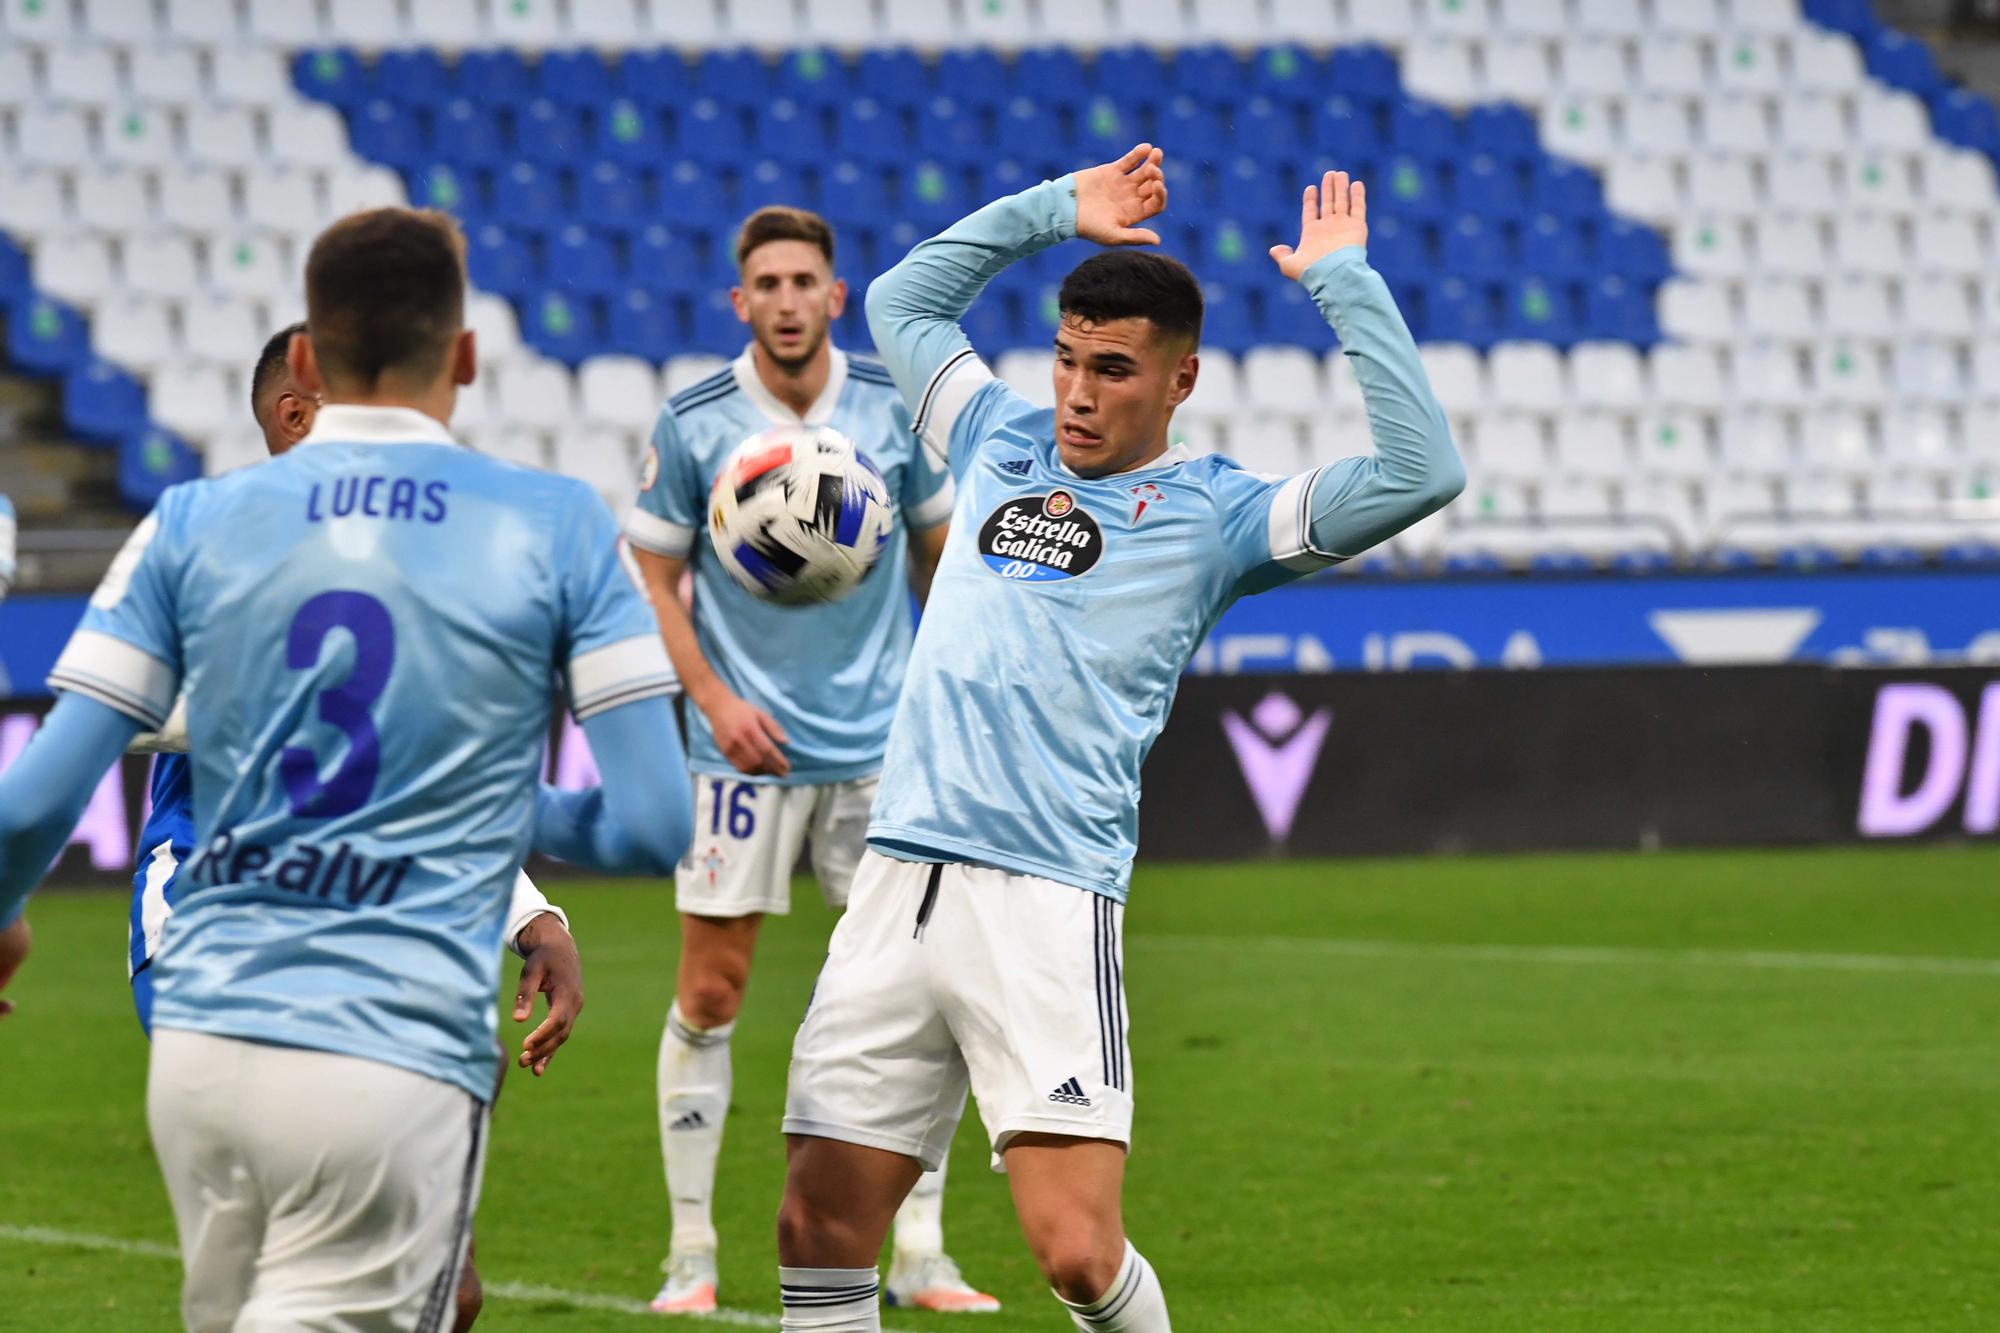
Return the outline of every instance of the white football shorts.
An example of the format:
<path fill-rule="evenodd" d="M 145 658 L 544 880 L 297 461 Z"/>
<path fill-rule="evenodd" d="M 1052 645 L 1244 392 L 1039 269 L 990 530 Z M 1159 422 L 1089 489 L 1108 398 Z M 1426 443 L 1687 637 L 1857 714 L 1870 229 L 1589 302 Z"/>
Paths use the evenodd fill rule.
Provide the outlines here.
<path fill-rule="evenodd" d="M 1013 1136 L 1031 1131 L 1130 1144 L 1133 1102 L 1122 968 L 1122 904 L 1077 887 L 988 867 L 904 862 L 869 850 L 862 857 L 848 910 L 834 929 L 827 958 L 793 1049 L 783 1130 L 906 1153 L 931 1170 L 942 1164 L 970 1088 L 991 1138 L 995 1170 Z"/>
<path fill-rule="evenodd" d="M 789 913 L 791 878 L 803 850 L 809 850 L 811 867 L 829 908 L 844 909 L 865 844 L 868 820 L 878 784 L 876 775 L 822 785 L 783 785 L 698 773 L 691 775 L 695 786 L 695 835 L 676 872 L 677 910 L 690 915 L 731 918 L 759 913 L 783 915 Z"/>
<path fill-rule="evenodd" d="M 452 1085 L 374 1060 L 164 1028 L 152 1034 L 147 1118 L 177 1223 L 184 1268 L 182 1311 L 186 1328 L 197 1332 L 273 1333 L 277 1330 L 445 1330 L 453 1327 L 457 1289 L 483 1174 L 488 1107 Z"/>

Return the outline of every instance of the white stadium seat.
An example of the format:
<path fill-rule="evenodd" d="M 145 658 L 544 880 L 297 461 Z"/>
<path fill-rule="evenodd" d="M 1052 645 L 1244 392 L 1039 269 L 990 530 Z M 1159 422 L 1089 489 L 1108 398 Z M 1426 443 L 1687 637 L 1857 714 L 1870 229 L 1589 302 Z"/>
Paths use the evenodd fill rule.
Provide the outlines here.
<path fill-rule="evenodd" d="M 795 0 L 728 0 L 724 7 L 728 17 L 729 37 L 731 41 L 751 46 L 775 48 L 789 44 L 802 28 L 802 18 Z"/>
<path fill-rule="evenodd" d="M 474 0 L 417 0 L 408 9 L 408 24 L 399 38 L 411 44 L 451 52 L 479 43 L 481 24 L 481 6 Z M 627 34 L 626 41 L 637 34 Z M 630 12 L 629 0 L 625 7 Z"/>
<path fill-rule="evenodd" d="M 1609 490 L 1601 480 L 1575 477 L 1564 477 L 1547 482 L 1540 488 L 1538 509 L 1543 519 L 1562 520 L 1581 520 L 1608 519 L 1612 512 Z"/>
<path fill-rule="evenodd" d="M 113 233 L 137 232 L 150 227 L 156 214 L 147 177 L 143 173 L 127 168 L 115 167 L 99 170 L 86 167 L 78 170 L 73 181 L 76 221 L 86 228 Z"/>
<path fill-rule="evenodd" d="M 1892 277 L 1905 271 L 1907 264 L 1902 228 L 1894 218 L 1878 215 L 1844 215 L 1835 219 L 1833 226 L 1835 268 L 1848 273 Z"/>
<path fill-rule="evenodd" d="M 1737 347 L 1734 358 L 1732 381 L 1737 398 L 1744 403 L 1756 405 L 1799 406 L 1809 400 L 1810 392 L 1800 357 L 1790 345 L 1776 343 L 1750 343 Z"/>
<path fill-rule="evenodd" d="M 88 120 L 83 112 L 75 109 L 32 106 L 21 110 L 15 119 L 14 150 L 23 166 L 46 165 L 68 168 L 93 158 Z"/>
<path fill-rule="evenodd" d="M 1617 149 L 1609 104 L 1601 98 L 1566 96 L 1551 99 L 1542 106 L 1539 120 L 1541 141 L 1551 153 L 1597 164 L 1610 159 Z"/>
<path fill-rule="evenodd" d="M 1865 81 L 1865 72 L 1860 51 L 1852 39 L 1843 35 L 1801 24 L 1791 35 L 1791 71 L 1795 86 L 1807 91 L 1844 92 L 1860 87 Z"/>
<path fill-rule="evenodd" d="M 50 49 L 45 58 L 43 86 L 45 97 L 53 104 L 92 107 L 104 106 L 122 98 L 122 81 L 110 47 L 92 43 L 77 42 Z"/>
<path fill-rule="evenodd" d="M 1926 406 L 1904 405 L 1883 414 L 1880 432 L 1885 461 L 1891 468 L 1919 473 L 1931 479 L 1956 471 L 1964 465 L 1956 421 L 1946 410 Z"/>
<path fill-rule="evenodd" d="M 94 312 L 91 329 L 93 350 L 101 357 L 143 376 L 148 376 L 177 357 L 182 341 L 176 337 L 168 309 L 162 302 L 143 297 L 123 296 L 106 302 Z"/>
<path fill-rule="evenodd" d="M 1730 412 L 1722 418 L 1717 433 L 1721 463 L 1732 474 L 1768 477 L 1788 475 L 1797 465 L 1793 420 L 1783 413 L 1763 408 L 1744 408 Z"/>
<path fill-rule="evenodd" d="M 1032 43 L 1046 40 L 1036 9 L 1028 0 L 980 0 L 965 10 L 960 45 L 986 47 L 1010 53 Z M 1323 34 L 1331 28 L 1333 9 L 1330 0 L 1271 0 L 1274 34 L 1301 40 L 1324 40 Z M 1303 33 L 1281 26 L 1293 20 L 1287 15 L 1295 13 Z"/>
<path fill-rule="evenodd" d="M 1464 41 L 1441 38 L 1429 38 L 1413 42 L 1403 51 L 1402 78 L 1411 95 L 1455 108 L 1460 108 L 1482 97 L 1484 93 L 1474 64 L 1471 45 Z"/>
<path fill-rule="evenodd" d="M 1490 402 L 1485 360 L 1472 347 L 1451 343 L 1426 343 L 1419 346 L 1419 354 L 1435 395 L 1449 414 L 1467 414 L 1479 412 Z"/>
<path fill-rule="evenodd" d="M 1770 35 L 1717 30 L 1714 63 L 1716 83 L 1719 88 L 1736 92 L 1775 92 L 1784 86 L 1786 77 L 1781 42 Z"/>
<path fill-rule="evenodd" d="M 188 105 L 200 100 L 205 93 L 200 65 L 193 50 L 177 46 L 143 47 L 132 52 L 129 58 L 129 85 L 134 97 L 152 103 Z"/>
<path fill-rule="evenodd" d="M 725 358 L 706 354 L 684 354 L 670 359 L 666 364 L 663 375 L 663 395 L 670 397 L 708 378 L 730 364 Z M 1044 396 L 1049 391 L 1045 387 Z"/>
<path fill-rule="evenodd" d="M 1509 36 L 1495 38 L 1483 44 L 1482 59 L 1487 93 L 1494 98 L 1529 103 L 1538 103 L 1549 97 L 1554 80 L 1554 70 L 1547 44 L 1539 39 Z"/>
<path fill-rule="evenodd" d="M 721 21 L 721 7 L 708 4 L 688 5 L 682 0 L 636 0 L 640 29 L 650 40 L 670 42 L 692 48 L 707 48 L 724 44 L 724 33 Z M 605 36 L 612 25 L 623 20 L 603 17 L 599 12 L 623 1 L 617 0 L 571 0 L 571 32 L 578 41 L 596 45 L 610 45 Z"/>
<path fill-rule="evenodd" d="M 1781 34 L 1789 35 L 1797 29 L 1800 23 L 1799 0 L 1728 0 L 1728 20 L 1733 28 L 1747 32 L 1766 35 Z"/>
<path fill-rule="evenodd" d="M 274 46 L 307 45 L 321 41 L 328 35 L 323 8 L 317 0 L 246 0 L 247 35 Z M 225 8 L 208 0 L 169 0 L 184 7 L 204 5 L 212 11 Z M 233 34 L 233 23 L 230 30 L 206 35 L 202 40 L 218 42 Z"/>
<path fill-rule="evenodd" d="M 1786 152 L 1767 157 L 1764 162 L 1766 203 L 1772 206 L 1786 206 L 1804 214 L 1830 214 L 1841 208 L 1841 196 L 1836 186 L 1832 159 L 1817 154 Z"/>
<path fill-rule="evenodd" d="M 1604 192 L 1607 204 L 1614 212 L 1658 225 L 1671 222 L 1686 210 L 1688 192 L 1682 185 L 1673 158 L 1636 154 L 1614 158 L 1605 169 Z"/>
<path fill-rule="evenodd" d="M 1732 95 L 1712 99 L 1702 105 L 1702 140 L 1709 152 L 1729 154 L 1761 154 L 1769 151 L 1774 142 L 1772 121 L 1765 99 L 1755 95 Z"/>
<path fill-rule="evenodd" d="M 1347 20 L 1346 40 L 1378 43 L 1399 46 L 1418 37 L 1419 12 L 1417 4 L 1402 0 L 1396 3 L 1354 4 L 1346 4 Z M 1053 7 L 1059 12 L 1067 12 L 1067 3 Z"/>
<path fill-rule="evenodd" d="M 1549 474 L 1549 458 L 1541 424 L 1533 417 L 1515 414 L 1480 417 L 1476 431 L 1475 470 L 1482 479 L 1507 478 L 1538 482 Z"/>
<path fill-rule="evenodd" d="M 1815 278 L 1826 274 L 1828 256 L 1826 235 L 1818 218 L 1780 211 L 1750 223 L 1756 255 L 1755 269 L 1770 277 Z"/>
<path fill-rule="evenodd" d="M 192 299 L 181 306 L 181 322 L 186 351 L 196 360 L 234 368 L 250 364 L 261 346 L 279 327 L 276 321 L 268 320 L 257 303 L 234 297 L 213 296 Z"/>
<path fill-rule="evenodd" d="M 1899 397 L 1905 401 L 1917 403 L 1952 403 L 1964 400 L 1968 386 L 1961 357 L 1955 346 L 1949 342 L 1926 340 L 1911 340 L 1897 343 L 1892 350 L 1892 376 Z"/>
<path fill-rule="evenodd" d="M 1649 92 L 1697 96 L 1706 91 L 1710 82 L 1704 43 L 1690 36 L 1658 35 L 1637 44 L 1637 87 Z"/>
<path fill-rule="evenodd" d="M 466 327 L 474 333 L 478 359 L 481 366 L 497 365 L 517 359 L 522 355 L 523 349 L 513 308 L 506 300 L 490 294 L 475 292 L 468 296 L 466 308 Z"/>
<path fill-rule="evenodd" d="M 245 410 L 233 392 L 230 376 L 220 367 L 183 363 L 163 368 L 151 381 L 149 403 L 152 419 L 165 428 L 196 442 L 208 440 L 240 424 Z"/>
<path fill-rule="evenodd" d="M 800 32 L 793 35 L 792 42 L 797 43 L 802 35 L 808 41 L 827 45 L 844 50 L 854 50 L 870 45 L 881 36 L 871 6 L 844 3 L 840 0 L 800 0 L 804 13 L 804 24 Z"/>
<path fill-rule="evenodd" d="M 1642 472 L 1656 476 L 1695 477 L 1707 475 L 1714 465 L 1708 419 L 1702 415 L 1671 409 L 1653 411 L 1641 418 L 1634 433 L 1637 464 Z"/>
<path fill-rule="evenodd" d="M 243 179 L 244 199 L 243 218 L 249 225 L 308 240 L 332 219 L 322 201 L 320 181 L 314 173 L 296 168 L 280 168 L 246 172 Z"/>
<path fill-rule="evenodd" d="M 14 175 L 0 193 L 0 228 L 30 240 L 45 234 L 67 229 L 70 220 L 63 196 L 62 176 L 52 168 L 30 168 Z"/>
<path fill-rule="evenodd" d="M 1422 24 L 1425 30 L 1438 35 L 1465 38 L 1479 37 L 1491 30 L 1495 17 L 1487 0 L 1426 0 L 1422 10 Z"/>
<path fill-rule="evenodd" d="M 1751 337 L 1796 341 L 1811 339 L 1818 331 L 1819 326 L 1808 290 L 1803 282 L 1779 278 L 1766 278 L 1746 283 L 1743 293 L 1743 331 Z"/>
<path fill-rule="evenodd" d="M 33 273 L 36 286 L 43 292 L 57 299 L 88 308 L 112 295 L 119 286 L 109 244 L 100 238 L 83 235 L 69 235 L 49 238 L 36 247 L 33 258 Z"/>
<path fill-rule="evenodd" d="M 239 34 L 236 4 L 214 0 L 165 0 L 166 30 L 173 38 L 188 42 L 213 44 L 236 38 Z M 320 36 L 318 0 L 284 0 L 284 7 L 290 16 L 289 22 L 275 32 L 260 35 L 288 42 L 309 42 Z M 265 0 L 265 7 L 276 7 L 281 0 Z M 257 7 L 256 0 L 252 0 L 253 16 Z"/>
<path fill-rule="evenodd" d="M 186 116 L 185 131 L 188 160 L 196 163 L 235 168 L 249 168 L 261 164 L 265 156 L 255 117 L 247 108 L 211 107 L 194 109 Z"/>
<path fill-rule="evenodd" d="M 1566 0 L 1495 0 L 1495 25 L 1502 30 L 1546 39 L 1561 37 L 1569 30 L 1570 18 Z"/>
<path fill-rule="evenodd" d="M 235 187 L 232 174 L 219 169 L 191 165 L 180 169 L 161 173 L 158 179 L 161 220 L 169 226 L 192 232 L 218 230 L 230 224 L 236 216 Z"/>
<path fill-rule="evenodd" d="M 1789 92 L 1777 102 L 1777 135 L 1779 143 L 1793 150 L 1832 154 L 1849 152 L 1853 145 L 1848 104 L 1844 98 L 1827 93 Z"/>
<path fill-rule="evenodd" d="M 285 245 L 274 237 L 247 231 L 212 235 L 206 247 L 208 277 L 211 289 L 220 293 L 255 299 L 269 299 L 283 293 L 291 283 L 290 256 Z"/>
<path fill-rule="evenodd" d="M 194 244 L 184 236 L 136 236 L 127 240 L 122 249 L 124 283 L 129 291 L 177 301 L 200 294 L 206 287 Z"/>
<path fill-rule="evenodd" d="M 1235 357 L 1221 350 L 1203 350 L 1200 359 L 1199 372 L 1194 390 L 1179 410 L 1193 418 L 1205 418 L 1225 423 L 1245 409 L 1241 376 Z"/>
<path fill-rule="evenodd" d="M 589 359 L 578 368 L 577 384 L 583 422 L 587 425 L 643 432 L 651 429 L 662 403 L 659 379 L 651 364 L 632 356 L 602 356 Z"/>
<path fill-rule="evenodd" d="M 552 462 L 555 470 L 590 484 L 617 516 L 632 505 L 637 489 L 637 475 L 628 436 L 621 432 L 600 428 L 581 431 L 566 431 L 555 434 Z"/>
<path fill-rule="evenodd" d="M 1619 98 L 1629 95 L 1634 87 L 1626 45 L 1618 40 L 1597 37 L 1566 35 L 1556 46 L 1561 88 L 1568 95 Z"/>
<path fill-rule="evenodd" d="M 1621 480 L 1631 476 L 1632 460 L 1625 418 L 1614 413 L 1586 411 L 1566 414 L 1558 418 L 1554 434 L 1554 449 L 1557 468 L 1561 473 L 1604 480 Z"/>
<path fill-rule="evenodd" d="M 1870 150 L 1848 153 L 1836 159 L 1840 194 L 1839 206 L 1842 210 L 1890 213 L 1910 213 L 1920 202 L 1915 193 L 1911 154 L 1887 150 Z"/>
<path fill-rule="evenodd" d="M 1291 415 L 1262 415 L 1244 419 L 1232 429 L 1230 435 L 1230 456 L 1247 470 L 1266 475 L 1291 476 L 1311 466 L 1298 425 L 1299 417 Z"/>
<path fill-rule="evenodd" d="M 210 94 L 219 105 L 264 108 L 283 107 L 288 123 L 278 131 L 282 134 L 289 132 L 292 118 L 299 112 L 317 108 L 316 104 L 299 104 L 293 89 L 289 73 L 279 52 L 271 48 L 247 45 L 214 48 L 210 68 Z M 344 133 L 340 142 L 345 145 Z"/>
<path fill-rule="evenodd" d="M 1764 212 L 1768 207 L 1749 158 L 1713 158 L 1689 173 L 1689 187 L 1686 194 L 1687 205 L 1698 213 L 1741 218 Z"/>
<path fill-rule="evenodd" d="M 1242 363 L 1244 398 L 1250 407 L 1259 411 L 1292 412 L 1305 416 L 1323 408 L 1325 400 L 1320 381 L 1319 359 L 1301 347 L 1257 347 L 1245 354 Z"/>
<path fill-rule="evenodd" d="M 1856 121 L 1862 145 L 1869 147 L 1907 151 L 1923 148 L 1930 140 L 1929 116 L 1923 102 L 1913 94 L 1870 89 L 1862 91 L 1856 110 Z"/>
<path fill-rule="evenodd" d="M 1810 351 L 1812 396 L 1823 402 L 1860 405 L 1880 404 L 1886 396 L 1887 387 L 1880 358 L 1874 345 L 1863 342 L 1834 341 L 1817 344 Z"/>
<path fill-rule="evenodd" d="M 226 429 L 197 444 L 201 451 L 204 475 L 213 477 L 268 461 L 268 447 L 261 433 L 252 426 L 240 426 L 233 429 Z"/>
<path fill-rule="evenodd" d="M 1797 430 L 1804 462 L 1810 467 L 1826 473 L 1848 477 L 1864 477 L 1878 473 L 1881 463 L 1868 417 L 1858 411 L 1843 407 L 1827 407 L 1807 413 L 1800 420 Z"/>
<path fill-rule="evenodd" d="M 332 29 L 342 43 L 366 50 L 386 49 L 402 44 L 407 35 L 401 8 L 395 0 L 331 0 Z M 552 5 L 552 0 L 507 0 L 493 9 L 495 34 L 503 43 L 533 46 L 502 30 L 507 18 L 524 10 L 534 13 Z"/>
<path fill-rule="evenodd" d="M 1926 214 L 1917 218 L 1912 232 L 1909 259 L 1921 271 L 1975 276 L 1989 271 L 1992 261 L 1986 252 L 1974 223 L 1965 215 Z"/>
<path fill-rule="evenodd" d="M 1720 278 L 1740 278 L 1748 274 L 1753 265 L 1752 255 L 1745 241 L 1743 226 L 1733 219 L 1720 217 L 1687 218 L 1675 225 L 1672 235 L 1672 254 L 1677 267 L 1690 274 Z"/>
<path fill-rule="evenodd" d="M 1720 364 L 1714 352 L 1709 348 L 1668 343 L 1656 346 L 1650 353 L 1651 380 L 1656 400 L 1666 405 L 1694 408 L 1720 408 L 1729 399 Z"/>
<path fill-rule="evenodd" d="M 153 40 L 158 32 L 154 6 L 150 0 L 80 0 L 83 30 L 96 40 L 127 45 L 135 45 Z"/>
<path fill-rule="evenodd" d="M 1568 388 L 1562 355 L 1552 345 L 1530 342 L 1504 342 L 1492 347 L 1488 357 L 1492 399 L 1498 407 L 1530 411 L 1554 411 L 1568 403 Z"/>
<path fill-rule="evenodd" d="M 326 183 L 326 203 L 329 216 L 338 217 L 367 208 L 401 206 L 407 202 L 402 178 L 389 168 L 343 166 L 329 172 Z"/>
<path fill-rule="evenodd" d="M 1659 287 L 1657 298 L 1661 328 L 1669 337 L 1701 342 L 1725 341 L 1735 336 L 1737 326 L 1728 284 L 1718 280 L 1690 278 L 1670 278 Z"/>
<path fill-rule="evenodd" d="M 528 429 L 553 431 L 571 426 L 576 418 L 574 380 L 565 368 L 553 362 L 535 360 L 508 366 L 499 378 L 494 406 L 500 419 Z"/>
<path fill-rule="evenodd" d="M 1569 379 L 1576 402 L 1588 407 L 1636 410 L 1645 402 L 1647 395 L 1644 365 L 1637 350 L 1631 344 L 1612 342 L 1584 342 L 1576 345 L 1569 352 Z"/>
<path fill-rule="evenodd" d="M 1993 163 L 1978 151 L 1933 143 L 1923 154 L 1925 202 L 1930 206 L 1992 214 L 2000 191 Z"/>
<path fill-rule="evenodd" d="M 1893 333 L 1897 320 L 1885 279 L 1857 275 L 1833 280 L 1824 286 L 1822 298 L 1822 319 L 1827 332 L 1851 338 L 1887 339 Z"/>
<path fill-rule="evenodd" d="M 1935 273 L 1907 279 L 1903 285 L 1902 332 L 1912 334 L 1951 338 L 1971 338 L 1978 330 L 1978 316 L 1973 297 L 1974 289 L 1964 277 L 1955 274 Z"/>

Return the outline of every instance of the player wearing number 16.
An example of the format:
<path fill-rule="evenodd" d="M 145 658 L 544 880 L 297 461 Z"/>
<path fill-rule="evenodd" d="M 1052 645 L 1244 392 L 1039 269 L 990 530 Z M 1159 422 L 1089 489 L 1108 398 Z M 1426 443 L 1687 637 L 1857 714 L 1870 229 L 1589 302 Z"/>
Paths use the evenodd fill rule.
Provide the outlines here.
<path fill-rule="evenodd" d="M 158 946 L 147 1109 L 185 1260 L 182 1312 L 189 1328 L 432 1329 L 448 1317 L 477 1197 L 498 1061 L 496 995 L 502 929 L 517 868 L 530 846 L 603 872 L 664 874 L 686 845 L 691 803 L 667 700 L 674 677 L 604 504 L 582 483 L 481 457 L 456 446 L 443 423 L 476 369 L 473 336 L 463 328 L 464 240 L 445 216 L 386 209 L 349 216 L 319 237 L 306 264 L 307 330 L 289 345 L 290 372 L 325 404 L 300 444 L 266 465 L 169 489 L 114 562 L 49 679 L 61 696 L 44 727 L 0 782 L 0 926 L 10 919 L 66 838 L 98 778 L 140 728 L 156 729 L 184 691 L 194 783 L 195 848 Z M 603 788 L 559 794 L 537 784 L 559 678 L 605 776 Z"/>

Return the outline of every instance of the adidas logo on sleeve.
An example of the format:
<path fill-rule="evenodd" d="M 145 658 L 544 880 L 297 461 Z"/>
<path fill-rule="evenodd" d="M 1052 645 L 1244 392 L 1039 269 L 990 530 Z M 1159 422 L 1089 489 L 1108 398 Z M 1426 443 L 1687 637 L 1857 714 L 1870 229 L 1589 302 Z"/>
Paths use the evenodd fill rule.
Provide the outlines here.
<path fill-rule="evenodd" d="M 1072 1076 L 1049 1095 L 1048 1100 L 1059 1103 L 1081 1106 L 1090 1106 L 1091 1102 L 1076 1078 Z"/>

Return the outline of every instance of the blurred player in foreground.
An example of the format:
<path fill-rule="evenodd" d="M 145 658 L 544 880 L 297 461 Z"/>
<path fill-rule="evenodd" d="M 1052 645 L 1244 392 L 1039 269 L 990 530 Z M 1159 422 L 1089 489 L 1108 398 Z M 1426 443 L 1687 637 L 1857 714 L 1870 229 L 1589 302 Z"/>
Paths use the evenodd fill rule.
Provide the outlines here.
<path fill-rule="evenodd" d="M 1223 458 L 1168 448 L 1169 420 L 1196 385 L 1202 301 L 1196 280 L 1175 260 L 1124 249 L 1097 255 L 1073 269 L 1060 290 L 1052 412 L 1036 409 L 991 375 L 956 324 L 983 286 L 1007 264 L 1075 235 L 1112 247 L 1158 243 L 1140 224 L 1167 204 L 1160 153 L 1143 144 L 1122 159 L 1000 200 L 917 248 L 869 291 L 869 322 L 926 445 L 948 461 L 961 489 L 956 518 L 893 727 L 865 857 L 795 1044 L 785 1122 L 792 1152 L 778 1230 L 785 1329 L 878 1330 L 875 1260 L 892 1211 L 921 1169 L 940 1159 L 970 1080 L 1032 1253 L 1079 1329 L 1166 1331 L 1166 1299 L 1150 1267 L 1125 1237 L 1120 1204 L 1133 1104 L 1122 979 L 1122 921 L 1136 839 L 1141 767 L 1193 652 L 1229 603 L 1359 553 L 1447 503 L 1464 481 L 1446 423 L 1386 285 L 1365 263 L 1364 192 L 1337 172 L 1304 191 L 1300 244 L 1272 251 L 1285 277 L 1304 282 L 1354 361 L 1376 452 L 1292 478 L 1255 477 Z"/>
<path fill-rule="evenodd" d="M 179 700 L 162 730 L 136 738 L 132 750 L 157 752 L 150 780 L 150 810 L 140 833 L 128 938 L 128 968 L 137 1017 L 150 1037 L 152 1000 L 151 962 L 180 890 L 180 870 L 192 853 L 195 839 L 192 768 L 186 757 L 185 700 Z M 521 872 L 516 876 L 502 940 L 524 960 L 513 1013 L 516 1023 L 530 1018 L 534 995 L 545 991 L 549 997 L 548 1017 L 525 1040 L 518 1062 L 539 1077 L 572 1030 L 582 1005 L 581 964 L 565 915 Z M 306 330 L 302 321 L 278 331 L 265 343 L 251 376 L 251 410 L 273 458 L 305 439 L 317 418 L 320 399 L 299 387 L 286 362 L 291 339 Z M 456 1295 L 454 1333 L 464 1333 L 476 1320 L 484 1298 L 469 1244 L 467 1260 Z"/>
<path fill-rule="evenodd" d="M 65 841 L 98 778 L 141 727 L 158 728 L 184 685 L 199 844 L 156 958 L 148 1117 L 182 1241 L 184 1319 L 190 1328 L 439 1329 L 449 1315 L 478 1194 L 498 1058 L 494 996 L 510 886 L 530 845 L 600 872 L 664 874 L 686 846 L 690 801 L 667 701 L 673 677 L 604 505 L 584 484 L 460 450 L 445 429 L 459 388 L 475 376 L 475 341 L 463 327 L 464 241 L 448 217 L 385 208 L 348 217 L 317 239 L 306 266 L 308 336 L 291 340 L 287 363 L 300 388 L 325 402 L 300 446 L 262 466 L 169 489 L 117 558 L 51 675 L 58 705 L 0 784 L 0 922 L 7 921 Z M 559 794 L 536 783 L 559 674 L 607 781 L 601 789 Z"/>
<path fill-rule="evenodd" d="M 625 525 L 689 701 L 690 761 L 696 784 L 696 838 L 676 877 L 683 951 L 658 1063 L 660 1126 L 673 1223 L 666 1281 L 651 1306 L 661 1314 L 715 1309 L 717 1236 L 711 1219 L 716 1166 L 732 1085 L 730 1045 L 763 915 L 787 913 L 791 872 L 808 844 L 820 890 L 831 908 L 845 907 L 912 639 L 909 585 L 924 593 L 944 544 L 953 498 L 951 475 L 922 457 L 900 396 L 880 363 L 841 352 L 828 338 L 848 293 L 833 271 L 834 235 L 824 219 L 803 210 L 773 206 L 746 219 L 735 247 L 741 282 L 731 295 L 753 341 L 733 365 L 673 397 L 659 418 L 638 501 Z M 903 523 L 860 588 L 837 603 L 781 606 L 753 596 L 722 570 L 708 534 L 709 492 L 724 463 L 743 440 L 776 426 L 827 425 L 848 437 L 871 460 L 901 504 Z M 943 1248 L 943 1161 L 917 1181 L 896 1217 L 891 1300 L 932 1310 L 991 1311 L 999 1302 L 969 1286 Z M 683 572 L 692 565 L 695 591 L 692 616 L 677 595 Z"/>

